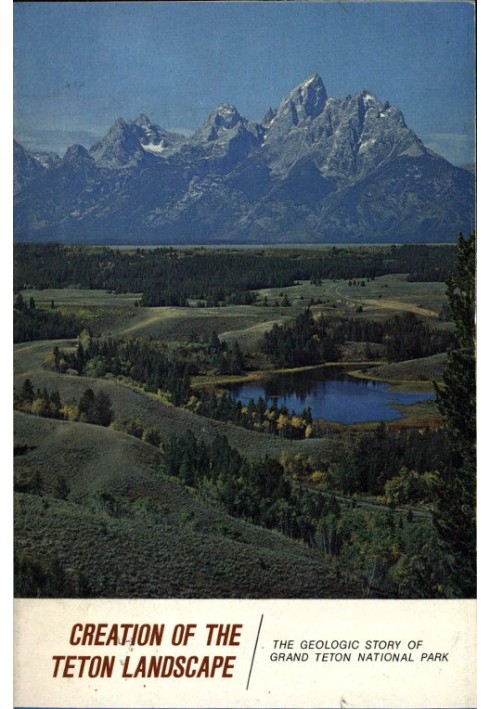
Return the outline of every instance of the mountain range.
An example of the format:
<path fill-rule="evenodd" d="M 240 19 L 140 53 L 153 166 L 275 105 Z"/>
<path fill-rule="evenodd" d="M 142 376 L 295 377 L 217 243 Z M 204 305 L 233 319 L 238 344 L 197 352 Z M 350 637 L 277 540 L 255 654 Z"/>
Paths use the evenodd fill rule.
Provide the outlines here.
<path fill-rule="evenodd" d="M 14 141 L 14 236 L 17 241 L 53 241 L 114 244 L 295 243 L 453 242 L 457 233 L 473 230 L 475 221 L 475 177 L 470 171 L 455 166 L 429 149 L 406 124 L 401 111 L 364 90 L 339 100 L 328 96 L 322 78 L 314 73 L 287 94 L 276 109 L 269 109 L 260 123 L 243 118 L 234 106 L 223 102 L 212 112 L 205 124 L 190 137 L 164 130 L 143 114 L 133 121 L 117 120 L 104 138 L 88 149 L 75 144 L 61 157 L 30 152 Z"/>

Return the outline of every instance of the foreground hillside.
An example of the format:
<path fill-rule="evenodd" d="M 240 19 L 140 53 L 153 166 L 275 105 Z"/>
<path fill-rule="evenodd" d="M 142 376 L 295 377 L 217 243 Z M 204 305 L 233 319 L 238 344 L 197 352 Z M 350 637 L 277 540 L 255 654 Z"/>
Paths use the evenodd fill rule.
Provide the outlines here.
<path fill-rule="evenodd" d="M 345 597 L 355 593 L 336 580 L 334 570 L 329 560 L 300 543 L 228 516 L 176 481 L 158 473 L 160 452 L 152 446 L 119 432 L 87 424 L 49 420 L 15 412 L 16 453 L 15 464 L 15 544 L 19 567 L 20 596 L 24 584 L 40 583 L 44 573 L 57 595 L 78 595 L 115 598 L 146 597 Z"/>

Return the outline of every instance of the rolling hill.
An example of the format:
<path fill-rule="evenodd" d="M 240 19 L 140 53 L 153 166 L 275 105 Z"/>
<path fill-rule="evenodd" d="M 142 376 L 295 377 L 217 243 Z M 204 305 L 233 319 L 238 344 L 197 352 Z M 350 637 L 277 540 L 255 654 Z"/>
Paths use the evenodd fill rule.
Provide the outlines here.
<path fill-rule="evenodd" d="M 88 424 L 45 419 L 15 412 L 16 449 L 15 466 L 15 546 L 20 569 L 27 563 L 51 574 L 57 568 L 71 594 L 105 598 L 161 597 L 271 597 L 300 598 L 345 597 L 356 593 L 337 581 L 329 559 L 304 545 L 229 516 L 176 481 L 158 472 L 160 452 L 148 444 L 119 432 Z M 67 500 L 58 491 L 61 478 L 66 482 Z M 36 493 L 31 489 L 36 476 Z"/>

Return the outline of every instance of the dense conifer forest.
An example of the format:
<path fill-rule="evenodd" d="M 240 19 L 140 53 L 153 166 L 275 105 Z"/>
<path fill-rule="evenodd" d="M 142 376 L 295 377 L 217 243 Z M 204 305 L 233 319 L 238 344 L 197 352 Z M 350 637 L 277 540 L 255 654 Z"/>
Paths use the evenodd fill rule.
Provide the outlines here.
<path fill-rule="evenodd" d="M 14 303 L 13 323 L 14 333 L 14 343 L 47 339 L 63 339 L 76 337 L 84 327 L 85 323 L 79 317 L 64 315 L 55 309 L 54 300 L 49 309 L 37 309 L 34 298 L 30 298 L 27 304 L 19 292 Z"/>
<path fill-rule="evenodd" d="M 118 293 L 125 292 L 142 293 L 141 304 L 145 306 L 165 305 L 184 306 L 191 299 L 202 301 L 208 305 L 223 303 L 236 304 L 254 302 L 254 291 L 261 288 L 288 286 L 299 280 L 372 278 L 390 273 L 406 273 L 410 281 L 442 281 L 448 277 L 453 267 L 455 248 L 450 245 L 402 245 L 379 248 L 332 248 L 325 250 L 288 250 L 285 254 L 279 249 L 230 249 L 223 251 L 208 249 L 179 250 L 168 248 L 121 250 L 102 247 L 68 247 L 58 244 L 15 244 L 14 249 L 14 291 L 26 288 L 59 288 L 76 285 L 81 288 L 100 289 Z"/>

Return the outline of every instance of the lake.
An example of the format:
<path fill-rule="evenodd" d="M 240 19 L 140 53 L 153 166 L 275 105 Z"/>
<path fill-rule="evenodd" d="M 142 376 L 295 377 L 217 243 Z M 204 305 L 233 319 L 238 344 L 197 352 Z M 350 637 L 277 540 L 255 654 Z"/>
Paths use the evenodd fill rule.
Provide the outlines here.
<path fill-rule="evenodd" d="M 247 382 L 231 386 L 232 397 L 246 404 L 250 399 L 257 401 L 261 396 L 269 406 L 275 399 L 278 407 L 285 406 L 299 414 L 305 409 L 310 407 L 313 417 L 346 424 L 376 421 L 388 421 L 398 419 L 404 415 L 394 406 L 411 404 L 435 399 L 434 393 L 430 392 L 420 393 L 393 391 L 388 383 L 352 377 L 339 368 L 323 368 L 282 375 L 274 375 L 263 381 Z"/>

